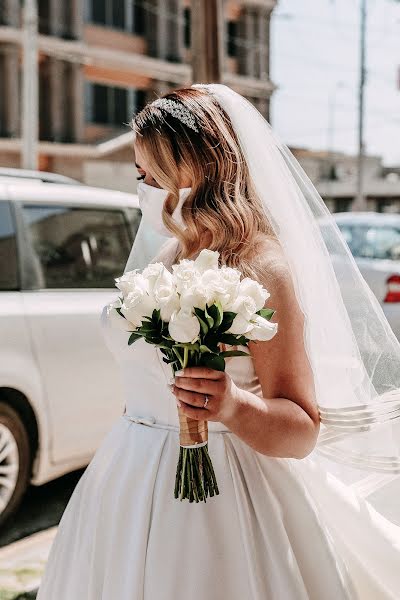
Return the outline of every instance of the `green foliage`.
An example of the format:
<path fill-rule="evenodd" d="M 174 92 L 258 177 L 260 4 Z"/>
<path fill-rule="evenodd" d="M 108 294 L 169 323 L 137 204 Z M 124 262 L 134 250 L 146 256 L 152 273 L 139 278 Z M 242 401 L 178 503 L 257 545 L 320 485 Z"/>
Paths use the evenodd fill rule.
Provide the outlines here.
<path fill-rule="evenodd" d="M 276 311 L 274 309 L 264 308 L 257 312 L 257 314 L 264 318 L 268 320 L 270 320 Z"/>
<path fill-rule="evenodd" d="M 221 303 L 217 302 L 203 309 L 193 308 L 200 325 L 199 340 L 194 343 L 177 343 L 171 337 L 168 330 L 168 323 L 162 321 L 160 310 L 154 310 L 151 316 L 144 317 L 140 326 L 135 331 L 131 332 L 128 341 L 129 346 L 142 337 L 146 342 L 158 347 L 163 355 L 163 360 L 166 364 L 170 364 L 174 372 L 187 366 L 203 366 L 221 371 L 225 371 L 225 358 L 246 356 L 250 354 L 241 350 L 230 350 L 222 351 L 221 344 L 229 346 L 242 346 L 247 347 L 249 342 L 245 335 L 236 335 L 228 332 L 237 314 L 230 311 L 223 312 Z M 256 313 L 269 321 L 276 311 L 264 308 Z M 116 308 L 117 312 L 122 316 L 120 309 Z"/>

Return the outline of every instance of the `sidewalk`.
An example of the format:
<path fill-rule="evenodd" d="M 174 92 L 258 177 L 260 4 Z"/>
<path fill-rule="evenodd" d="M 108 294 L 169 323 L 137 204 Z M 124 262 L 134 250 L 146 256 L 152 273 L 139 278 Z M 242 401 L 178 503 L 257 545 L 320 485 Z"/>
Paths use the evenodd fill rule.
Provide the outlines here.
<path fill-rule="evenodd" d="M 48 556 L 50 548 L 58 528 L 55 526 L 12 543 L 0 549 L 0 600 L 13 600 L 17 598 L 23 599 L 34 598 L 36 594 L 22 594 L 25 592 L 37 591 Z"/>

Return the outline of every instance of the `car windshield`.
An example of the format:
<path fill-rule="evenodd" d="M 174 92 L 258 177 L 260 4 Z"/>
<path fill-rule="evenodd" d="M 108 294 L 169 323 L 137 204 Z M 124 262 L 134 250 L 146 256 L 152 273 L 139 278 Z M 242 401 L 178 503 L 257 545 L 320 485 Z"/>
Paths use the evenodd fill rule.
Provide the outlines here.
<path fill-rule="evenodd" d="M 339 228 L 353 255 L 353 256 L 366 258 L 400 260 L 400 229 L 390 226 L 379 226 L 351 224 L 338 224 Z"/>

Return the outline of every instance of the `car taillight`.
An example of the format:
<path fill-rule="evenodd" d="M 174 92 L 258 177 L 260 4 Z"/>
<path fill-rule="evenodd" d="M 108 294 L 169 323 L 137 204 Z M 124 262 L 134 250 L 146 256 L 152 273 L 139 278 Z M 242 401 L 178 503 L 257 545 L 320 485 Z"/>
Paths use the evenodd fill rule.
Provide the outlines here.
<path fill-rule="evenodd" d="M 387 286 L 387 292 L 384 301 L 386 303 L 400 302 L 400 275 L 395 274 L 388 277 L 386 282 Z"/>

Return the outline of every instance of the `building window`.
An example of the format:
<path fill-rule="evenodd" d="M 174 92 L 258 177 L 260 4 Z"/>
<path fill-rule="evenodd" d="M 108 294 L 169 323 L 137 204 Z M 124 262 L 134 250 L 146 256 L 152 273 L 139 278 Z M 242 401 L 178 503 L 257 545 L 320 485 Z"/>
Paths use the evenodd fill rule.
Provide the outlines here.
<path fill-rule="evenodd" d="M 116 124 L 121 125 L 127 116 L 127 90 L 119 88 L 111 87 L 95 84 L 93 87 L 93 117 L 92 121 L 96 123 L 107 124 Z"/>
<path fill-rule="evenodd" d="M 146 30 L 146 24 L 145 11 L 144 0 L 135 0 L 132 2 L 133 6 L 133 23 L 132 30 L 134 34 L 140 35 L 144 35 Z"/>
<path fill-rule="evenodd" d="M 132 242 L 131 230 L 123 212 L 119 210 L 90 208 L 37 205 L 26 204 L 23 208 L 24 218 L 32 246 L 42 273 L 43 288 L 113 288 L 114 278 L 123 271 L 128 257 Z"/>
<path fill-rule="evenodd" d="M 191 13 L 190 8 L 186 7 L 183 12 L 184 20 L 184 44 L 185 48 L 190 48 L 191 44 Z"/>
<path fill-rule="evenodd" d="M 227 55 L 230 57 L 237 57 L 238 53 L 237 43 L 238 37 L 238 25 L 237 21 L 227 21 Z"/>
<path fill-rule="evenodd" d="M 147 101 L 147 94 L 145 90 L 137 90 L 135 94 L 136 100 L 134 108 L 134 113 L 136 113 L 143 109 Z"/>
<path fill-rule="evenodd" d="M 91 0 L 91 21 L 98 24 L 119 29 L 126 29 L 126 17 L 125 0 Z"/>
<path fill-rule="evenodd" d="M 86 122 L 96 123 L 111 126 L 117 126 L 122 127 L 130 120 L 135 113 L 143 107 L 146 101 L 146 92 L 143 90 L 137 90 L 130 88 L 125 88 L 109 86 L 87 82 L 85 91 L 86 117 Z"/>
<path fill-rule="evenodd" d="M 0 137 L 7 137 L 6 112 L 6 94 L 2 93 L 0 96 Z M 4 54 L 0 52 L 0 81 L 5 82 L 6 78 L 5 77 L 5 59 Z"/>

